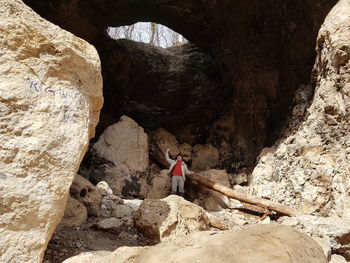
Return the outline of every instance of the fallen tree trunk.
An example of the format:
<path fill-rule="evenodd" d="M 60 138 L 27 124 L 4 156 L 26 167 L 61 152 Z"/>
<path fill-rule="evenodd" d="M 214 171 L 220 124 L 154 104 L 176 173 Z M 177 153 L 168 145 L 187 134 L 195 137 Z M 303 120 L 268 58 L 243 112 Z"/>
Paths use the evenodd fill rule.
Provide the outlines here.
<path fill-rule="evenodd" d="M 292 208 L 279 203 L 274 202 L 263 198 L 249 196 L 248 194 L 241 193 L 234 190 L 197 174 L 191 174 L 186 176 L 187 178 L 197 182 L 203 185 L 208 188 L 212 189 L 225 195 L 230 198 L 232 198 L 243 202 L 261 207 L 289 216 L 296 216 L 301 214 L 300 212 Z"/>
<path fill-rule="evenodd" d="M 280 213 L 284 215 L 291 216 L 297 216 L 302 214 L 301 212 L 295 209 L 282 204 L 258 197 L 254 197 L 247 194 L 241 193 L 234 190 L 216 182 L 204 177 L 197 174 L 190 174 L 185 177 L 189 179 L 195 181 L 208 188 L 214 190 L 223 194 L 228 197 L 250 204 Z M 163 157 L 159 156 L 159 154 L 153 152 L 149 152 L 151 157 L 156 163 L 166 169 L 169 165 Z"/>

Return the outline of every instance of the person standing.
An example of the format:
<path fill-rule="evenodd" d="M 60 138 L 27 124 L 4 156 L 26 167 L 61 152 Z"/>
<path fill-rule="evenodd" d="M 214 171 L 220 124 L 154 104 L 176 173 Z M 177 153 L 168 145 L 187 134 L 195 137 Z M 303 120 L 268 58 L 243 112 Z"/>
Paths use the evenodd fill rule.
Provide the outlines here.
<path fill-rule="evenodd" d="M 172 189 L 171 194 L 176 194 L 177 192 L 178 187 L 179 189 L 179 194 L 180 196 L 184 196 L 184 184 L 186 177 L 186 175 L 191 174 L 194 172 L 189 171 L 187 166 L 185 162 L 184 162 L 181 154 L 176 155 L 176 160 L 172 160 L 169 156 L 169 149 L 167 149 L 165 153 L 165 157 L 167 161 L 170 165 L 168 172 L 169 173 L 171 174 L 172 178 Z"/>

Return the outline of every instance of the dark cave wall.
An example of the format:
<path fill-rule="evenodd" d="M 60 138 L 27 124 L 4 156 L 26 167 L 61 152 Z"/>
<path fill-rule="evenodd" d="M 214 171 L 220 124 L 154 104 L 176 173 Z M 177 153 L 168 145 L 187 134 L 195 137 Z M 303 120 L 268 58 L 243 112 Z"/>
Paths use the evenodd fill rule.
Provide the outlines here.
<path fill-rule="evenodd" d="M 164 127 L 172 132 L 179 126 L 184 126 L 191 123 L 201 124 L 211 122 L 218 117 L 215 112 L 221 112 L 229 90 L 221 86 L 221 76 L 212 59 L 192 44 L 187 44 L 166 49 L 155 47 L 150 45 L 129 40 L 116 40 L 101 38 L 93 43 L 104 48 L 99 50 L 102 63 L 102 70 L 105 83 L 105 105 L 101 113 L 108 117 L 106 123 L 100 123 L 101 130 L 118 121 L 120 115 L 127 115 L 134 119 L 146 129 L 155 129 L 159 127 Z"/>
<path fill-rule="evenodd" d="M 219 117 L 216 121 L 209 123 L 199 132 L 195 129 L 196 124 L 189 124 L 189 128 L 178 129 L 175 133 L 199 133 L 203 142 L 211 142 L 220 149 L 222 163 L 240 163 L 244 166 L 252 165 L 259 151 L 274 140 L 289 113 L 289 108 L 294 92 L 300 84 L 309 83 L 311 70 L 315 57 L 314 47 L 318 30 L 326 14 L 337 1 L 333 0 L 289 0 L 285 1 L 269 0 L 240 0 L 236 1 L 226 0 L 219 1 L 211 0 L 176 0 L 172 1 L 156 0 L 121 0 L 117 1 L 105 0 L 60 0 L 42 2 L 38 0 L 26 0 L 25 2 L 46 18 L 94 44 L 101 55 L 105 47 L 95 41 L 104 35 L 106 27 L 130 24 L 139 21 L 152 21 L 163 24 L 180 33 L 212 57 L 221 74 L 223 86 L 230 90 L 231 96 L 227 96 L 224 103 L 230 107 L 218 112 Z M 105 78 L 105 90 L 110 89 L 109 80 Z M 114 74 L 121 74 L 118 70 Z"/>

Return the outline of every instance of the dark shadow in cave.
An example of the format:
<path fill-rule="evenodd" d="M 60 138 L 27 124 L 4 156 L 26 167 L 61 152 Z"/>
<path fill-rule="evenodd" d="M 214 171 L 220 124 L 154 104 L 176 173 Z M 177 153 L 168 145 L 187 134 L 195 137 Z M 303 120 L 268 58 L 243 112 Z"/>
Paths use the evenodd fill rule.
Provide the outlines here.
<path fill-rule="evenodd" d="M 205 141 L 209 138 L 203 138 L 204 130 L 209 128 L 210 124 L 227 110 L 233 91 L 223 85 L 220 71 L 210 56 L 193 44 L 189 43 L 164 49 L 160 47 L 125 39 L 115 40 L 102 37 L 95 42 L 96 46 L 103 46 L 100 52 L 104 82 L 104 91 L 105 103 L 101 113 L 101 120 L 97 129 L 97 135 L 101 134 L 106 127 L 118 121 L 121 115 L 126 115 L 132 118 L 148 131 L 161 127 L 167 128 L 170 132 L 175 133 L 189 125 L 196 127 L 196 132 L 199 138 L 195 141 L 186 143 L 198 143 Z"/>

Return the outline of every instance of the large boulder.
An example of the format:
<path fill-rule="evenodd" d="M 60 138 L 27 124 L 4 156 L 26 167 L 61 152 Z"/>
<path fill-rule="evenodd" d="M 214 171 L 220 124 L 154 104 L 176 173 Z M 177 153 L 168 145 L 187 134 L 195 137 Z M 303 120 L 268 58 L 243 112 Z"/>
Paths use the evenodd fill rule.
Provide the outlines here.
<path fill-rule="evenodd" d="M 219 154 L 218 149 L 213 146 L 209 144 L 207 145 L 202 145 L 198 144 L 193 147 L 192 160 L 192 170 L 199 171 L 203 171 L 214 168 L 219 164 Z"/>
<path fill-rule="evenodd" d="M 343 256 L 348 260 L 350 260 L 350 219 L 346 219 L 331 217 L 323 218 L 325 217 L 318 217 L 314 216 L 304 215 L 305 216 L 293 217 L 283 217 L 278 221 L 281 223 L 292 227 L 309 235 L 310 236 L 315 237 L 324 238 L 329 240 L 332 253 L 338 254 Z"/>
<path fill-rule="evenodd" d="M 339 1 L 328 15 L 320 30 L 317 42 L 317 57 L 314 69 L 314 77 L 315 93 L 308 91 L 306 87 L 301 88 L 296 95 L 296 100 L 302 101 L 294 107 L 293 116 L 289 127 L 285 132 L 285 137 L 278 143 L 276 151 L 268 153 L 261 158 L 252 175 L 253 180 L 250 186 L 251 193 L 258 196 L 268 197 L 275 201 L 282 202 L 288 205 L 297 207 L 306 213 L 314 213 L 323 216 L 335 216 L 345 218 L 350 218 L 350 177 L 349 173 L 350 165 L 350 150 L 349 146 L 350 136 L 350 121 L 349 114 L 350 100 L 349 67 L 350 33 L 349 29 L 350 25 L 349 13 L 350 9 L 350 1 Z M 308 105 L 306 97 L 313 97 L 310 108 Z"/>
<path fill-rule="evenodd" d="M 98 122 L 100 109 L 102 105 L 102 82 L 99 56 L 93 46 L 43 19 L 19 0 L 2 0 L 0 4 L 0 29 L 1 33 L 0 44 L 0 157 L 0 194 L 1 198 L 0 213 L 0 261 L 9 263 L 26 262 L 36 263 L 42 261 L 43 254 L 51 235 L 63 216 L 70 186 L 88 146 L 89 140 L 94 134 L 94 128 Z"/>
<path fill-rule="evenodd" d="M 100 157 L 108 161 L 112 162 L 115 166 L 124 165 L 128 168 L 131 173 L 144 172 L 148 166 L 149 159 L 148 154 L 148 137 L 142 128 L 132 119 L 126 116 L 122 116 L 119 121 L 113 125 L 108 127 L 100 137 L 98 141 L 94 144 L 93 149 Z"/>
<path fill-rule="evenodd" d="M 189 234 L 193 232 L 207 230 L 209 229 L 209 220 L 204 210 L 200 207 L 183 199 L 182 197 L 172 195 L 161 200 L 149 199 L 144 200 L 135 214 L 135 222 L 137 227 L 141 232 L 157 241 L 171 240 L 177 237 Z"/>
<path fill-rule="evenodd" d="M 93 146 L 85 157 L 79 172 L 90 181 L 95 184 L 104 181 L 109 185 L 115 195 L 121 196 L 126 198 L 135 197 L 140 197 L 144 198 L 146 194 L 142 187 L 145 183 L 145 177 L 147 177 L 149 165 L 149 160 L 148 137 L 143 128 L 130 118 L 126 116 L 122 116 L 118 122 L 108 127 Z"/>
<path fill-rule="evenodd" d="M 125 247 L 120 248 L 113 252 L 102 254 L 99 252 L 86 253 L 69 259 L 63 263 L 95 263 L 102 262 L 106 263 L 118 261 L 119 262 L 142 263 L 160 262 L 165 263 L 169 262 L 180 263 L 180 262 L 187 263 L 197 262 L 210 263 L 216 262 L 225 263 L 237 262 L 238 263 L 299 263 L 324 263 L 328 262 L 325 257 L 321 248 L 314 240 L 306 235 L 289 227 L 276 224 L 270 224 L 268 225 L 258 225 L 250 226 L 238 231 L 202 232 L 193 233 L 184 237 L 181 237 L 171 242 L 164 242 L 152 247 L 135 248 Z"/>

